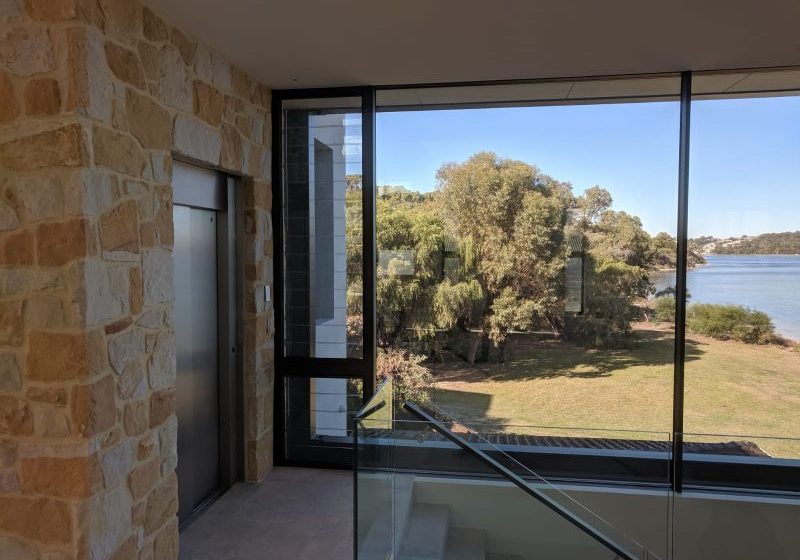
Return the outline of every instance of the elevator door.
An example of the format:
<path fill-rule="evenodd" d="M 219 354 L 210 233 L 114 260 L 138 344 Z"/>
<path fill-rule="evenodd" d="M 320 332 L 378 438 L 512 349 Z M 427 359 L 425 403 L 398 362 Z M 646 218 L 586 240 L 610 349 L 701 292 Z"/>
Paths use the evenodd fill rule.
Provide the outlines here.
<path fill-rule="evenodd" d="M 179 519 L 182 524 L 204 504 L 219 494 L 221 490 L 220 457 L 220 381 L 218 352 L 217 213 L 213 210 L 176 205 L 174 209 L 175 241 L 174 252 L 176 293 L 175 322 L 177 349 L 177 378 L 176 387 L 178 430 Z"/>

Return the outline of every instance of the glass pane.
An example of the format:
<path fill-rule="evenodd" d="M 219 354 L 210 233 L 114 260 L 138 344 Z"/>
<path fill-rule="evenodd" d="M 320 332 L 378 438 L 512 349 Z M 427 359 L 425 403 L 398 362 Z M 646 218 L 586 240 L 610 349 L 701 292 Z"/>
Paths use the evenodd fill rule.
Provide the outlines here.
<path fill-rule="evenodd" d="M 697 75 L 692 109 L 689 204 L 689 250 L 704 263 L 688 271 L 686 371 L 685 376 L 685 430 L 695 435 L 688 436 L 684 449 L 688 456 L 753 464 L 785 465 L 788 458 L 800 466 L 800 448 L 792 438 L 800 437 L 800 231 L 800 92 L 783 89 L 792 86 L 800 88 L 800 75 L 797 71 Z M 697 483 L 711 483 L 707 478 Z"/>
<path fill-rule="evenodd" d="M 404 399 L 432 403 L 467 425 L 479 425 L 514 442 L 533 436 L 560 438 L 564 447 L 581 444 L 575 434 L 602 430 L 607 437 L 593 437 L 593 445 L 634 453 L 669 452 L 663 441 L 654 446 L 646 433 L 672 431 L 674 329 L 679 117 L 679 78 L 668 76 L 651 79 L 550 82 L 512 87 L 419 89 L 417 105 L 444 104 L 454 109 L 415 111 L 397 93 L 391 110 L 377 114 L 377 326 L 379 376 L 392 376 Z M 455 108 L 461 103 L 518 104 L 514 107 Z M 544 435 L 536 426 L 548 426 Z"/>
<path fill-rule="evenodd" d="M 393 458 L 393 448 L 391 444 L 392 416 L 392 385 L 390 379 L 379 386 L 375 394 L 364 406 L 356 417 L 356 499 L 356 540 L 357 558 L 381 560 L 390 559 L 394 544 L 393 531 L 394 486 L 395 480 Z"/>
<path fill-rule="evenodd" d="M 352 459 L 352 420 L 363 403 L 363 385 L 361 379 L 349 378 L 323 378 L 290 376 L 285 378 L 285 432 L 284 436 L 287 459 L 326 462 L 350 463 Z"/>
<path fill-rule="evenodd" d="M 800 525 L 800 509 L 795 498 L 785 495 L 772 497 L 762 492 L 751 494 L 747 492 L 686 492 L 674 495 L 674 518 L 673 525 L 674 545 L 672 559 L 693 559 L 718 558 L 744 560 L 759 559 L 796 560 L 800 537 L 796 528 Z M 695 444 L 693 435 L 687 433 L 684 438 L 687 443 L 684 452 L 687 458 L 684 470 L 691 468 L 692 454 L 698 452 L 702 453 L 703 446 L 709 445 L 704 438 Z M 778 485 L 781 481 L 769 476 Z M 742 458 L 743 463 L 754 459 Z"/>
<path fill-rule="evenodd" d="M 609 488 L 573 488 L 571 496 L 528 471 L 519 468 L 515 474 L 523 478 L 519 487 L 436 431 L 427 423 L 406 418 L 395 420 L 379 430 L 357 423 L 358 450 L 357 477 L 359 493 L 356 505 L 358 523 L 357 558 L 490 558 L 494 557 L 531 558 L 576 558 L 609 560 L 622 557 L 649 559 L 667 558 L 664 535 L 668 520 L 665 514 L 667 501 L 663 496 Z M 491 455 L 508 469 L 514 466 L 514 461 L 485 442 L 471 438 L 473 447 Z M 613 520 L 599 518 L 580 499 L 613 506 Z M 612 522 L 619 520 L 643 532 L 634 539 Z M 579 527 L 581 523 L 590 527 L 595 537 Z M 566 519 L 558 510 L 578 520 L 577 524 Z M 641 524 L 642 519 L 653 520 L 652 527 Z"/>
<path fill-rule="evenodd" d="M 361 358 L 363 354 L 363 318 L 362 229 L 361 146 L 362 136 L 360 99 L 286 101 L 284 107 L 284 159 L 285 329 L 284 352 L 288 356 L 331 358 Z"/>

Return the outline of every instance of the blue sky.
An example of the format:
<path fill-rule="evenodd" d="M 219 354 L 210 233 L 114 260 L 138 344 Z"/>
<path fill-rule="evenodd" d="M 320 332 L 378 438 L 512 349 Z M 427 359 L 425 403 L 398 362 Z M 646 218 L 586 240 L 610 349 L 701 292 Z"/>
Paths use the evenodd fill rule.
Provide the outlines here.
<path fill-rule="evenodd" d="M 464 160 L 481 149 L 537 165 L 544 172 L 559 180 L 571 182 L 576 194 L 595 184 L 608 188 L 614 199 L 614 207 L 639 216 L 648 232 L 676 231 L 678 130 L 678 102 L 379 113 L 377 123 L 377 177 L 379 185 L 394 184 L 425 191 L 435 188 L 435 173 L 443 162 Z M 693 102 L 690 172 L 690 236 L 707 235 L 728 236 L 800 229 L 800 96 L 762 99 L 699 101 Z"/>

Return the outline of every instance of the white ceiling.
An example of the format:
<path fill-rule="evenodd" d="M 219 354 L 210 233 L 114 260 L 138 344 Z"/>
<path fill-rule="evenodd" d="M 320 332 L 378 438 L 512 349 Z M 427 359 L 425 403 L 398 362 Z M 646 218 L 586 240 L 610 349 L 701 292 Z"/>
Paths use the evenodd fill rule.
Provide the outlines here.
<path fill-rule="evenodd" d="M 283 0 L 145 0 L 168 20 L 216 49 L 265 84 L 274 88 L 322 87 L 346 85 L 382 85 L 585 76 L 800 65 L 800 0 Z"/>

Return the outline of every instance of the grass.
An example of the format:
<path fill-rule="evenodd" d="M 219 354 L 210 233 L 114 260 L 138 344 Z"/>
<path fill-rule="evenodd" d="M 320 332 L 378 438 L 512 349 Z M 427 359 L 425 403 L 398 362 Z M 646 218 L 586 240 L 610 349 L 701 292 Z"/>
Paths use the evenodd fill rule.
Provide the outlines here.
<path fill-rule="evenodd" d="M 666 328 L 651 324 L 636 325 L 637 339 L 630 349 L 609 351 L 582 349 L 571 343 L 555 341 L 533 342 L 519 340 L 509 342 L 506 364 L 488 363 L 470 367 L 462 362 L 439 363 L 434 367 L 436 378 L 435 403 L 467 423 L 487 425 L 500 431 L 550 435 L 667 440 L 672 426 L 673 361 L 673 333 Z M 771 456 L 800 459 L 800 353 L 797 349 L 724 341 L 688 334 L 686 350 L 685 431 L 689 433 L 718 434 L 723 436 L 687 436 L 687 441 L 752 441 Z M 552 426 L 563 429 L 543 430 L 531 426 Z M 793 437 L 798 441 L 773 439 Z"/>

